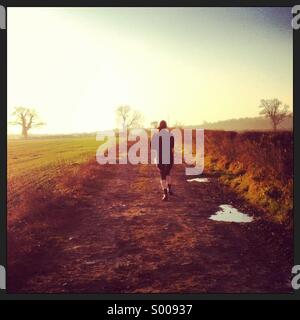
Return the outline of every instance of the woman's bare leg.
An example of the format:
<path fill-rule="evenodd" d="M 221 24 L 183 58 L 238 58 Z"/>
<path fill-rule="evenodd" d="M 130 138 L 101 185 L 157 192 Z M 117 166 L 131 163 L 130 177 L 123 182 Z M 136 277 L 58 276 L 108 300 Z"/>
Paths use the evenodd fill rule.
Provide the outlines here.
<path fill-rule="evenodd" d="M 166 180 L 168 185 L 171 185 L 171 177 L 169 174 L 167 177 L 166 175 Z"/>
<path fill-rule="evenodd" d="M 168 194 L 167 183 L 166 179 L 161 179 L 161 186 L 164 193 L 162 199 L 164 201 L 168 200 Z"/>
<path fill-rule="evenodd" d="M 167 189 L 167 180 L 164 179 L 163 181 L 161 178 L 160 182 L 161 180 L 161 186 L 163 190 Z"/>
<path fill-rule="evenodd" d="M 171 177 L 169 174 L 166 178 L 167 184 L 167 188 L 170 195 L 172 195 L 171 186 Z"/>

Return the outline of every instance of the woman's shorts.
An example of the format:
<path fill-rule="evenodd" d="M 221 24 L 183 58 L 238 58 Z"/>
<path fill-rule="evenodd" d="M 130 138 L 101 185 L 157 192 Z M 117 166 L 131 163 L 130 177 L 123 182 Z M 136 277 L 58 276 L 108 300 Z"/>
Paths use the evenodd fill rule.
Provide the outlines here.
<path fill-rule="evenodd" d="M 166 176 L 170 175 L 170 171 L 171 171 L 173 165 L 172 163 L 170 164 L 158 164 L 157 166 L 160 172 L 161 178 L 163 180 L 167 179 L 166 178 Z"/>

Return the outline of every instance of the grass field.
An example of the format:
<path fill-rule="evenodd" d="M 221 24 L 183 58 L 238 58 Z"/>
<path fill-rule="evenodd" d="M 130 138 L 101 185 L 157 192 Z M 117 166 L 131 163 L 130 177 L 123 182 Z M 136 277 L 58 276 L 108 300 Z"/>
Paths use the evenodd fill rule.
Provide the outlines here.
<path fill-rule="evenodd" d="M 64 163 L 71 164 L 84 162 L 86 159 L 95 155 L 99 143 L 94 136 L 89 137 L 56 138 L 23 140 L 12 139 L 8 139 L 8 179 L 12 178 L 25 176 L 29 173 L 45 171 L 49 169 L 54 169 Z"/>
<path fill-rule="evenodd" d="M 220 181 L 227 185 L 253 205 L 265 212 L 266 216 L 274 221 L 291 225 L 293 206 L 293 143 L 292 132 L 279 132 L 275 134 L 271 132 L 248 132 L 242 133 L 219 131 L 211 131 L 207 130 L 205 134 L 205 171 L 217 171 L 221 174 Z M 45 138 L 24 140 L 8 139 L 8 204 L 10 208 L 19 202 L 21 194 L 27 193 L 34 194 L 35 190 L 41 187 L 51 190 L 56 187 L 55 180 L 58 176 L 63 177 L 68 174 L 74 174 L 74 170 L 79 169 L 79 165 L 94 158 L 100 142 L 96 140 L 95 136 L 65 137 Z"/>
<path fill-rule="evenodd" d="M 97 141 L 95 136 L 83 137 L 67 137 L 57 138 L 35 139 L 24 140 L 12 139 L 8 139 L 8 146 L 7 159 L 9 200 L 16 200 L 19 194 L 26 190 L 31 189 L 43 184 L 51 184 L 52 179 L 68 167 L 76 166 L 95 156 L 97 148 L 101 142 Z"/>

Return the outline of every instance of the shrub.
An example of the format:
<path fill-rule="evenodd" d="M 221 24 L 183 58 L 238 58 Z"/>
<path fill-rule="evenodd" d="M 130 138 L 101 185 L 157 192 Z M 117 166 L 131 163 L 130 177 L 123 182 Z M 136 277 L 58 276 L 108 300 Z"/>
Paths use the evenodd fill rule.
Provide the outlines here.
<path fill-rule="evenodd" d="M 228 185 L 253 205 L 265 212 L 265 217 L 270 220 L 291 226 L 292 222 L 293 200 L 293 132 L 245 132 L 241 133 L 226 131 L 205 131 L 205 132 L 205 171 L 217 170 L 222 174 L 220 181 Z"/>

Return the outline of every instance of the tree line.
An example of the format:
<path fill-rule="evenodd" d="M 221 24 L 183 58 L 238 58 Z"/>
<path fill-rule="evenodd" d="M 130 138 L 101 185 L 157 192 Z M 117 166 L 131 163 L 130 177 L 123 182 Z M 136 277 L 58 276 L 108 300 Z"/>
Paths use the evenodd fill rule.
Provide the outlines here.
<path fill-rule="evenodd" d="M 283 105 L 281 101 L 276 98 L 272 99 L 261 99 L 259 107 L 261 110 L 259 114 L 269 119 L 272 125 L 273 131 L 277 131 L 278 127 L 287 117 L 291 117 L 293 115 L 289 110 L 289 106 L 285 104 Z M 21 127 L 21 133 L 23 138 L 26 139 L 28 138 L 29 130 L 40 127 L 46 124 L 45 122 L 41 121 L 37 113 L 34 109 L 23 107 L 15 107 L 15 108 L 12 114 L 12 121 L 9 122 L 10 125 L 17 125 Z M 116 115 L 117 121 L 123 129 L 135 128 L 142 127 L 143 121 L 143 117 L 140 111 L 137 110 L 128 105 L 122 105 L 116 108 Z M 158 121 L 153 121 L 149 124 L 151 128 L 158 128 Z M 184 124 L 177 122 L 175 127 L 182 127 Z"/>

